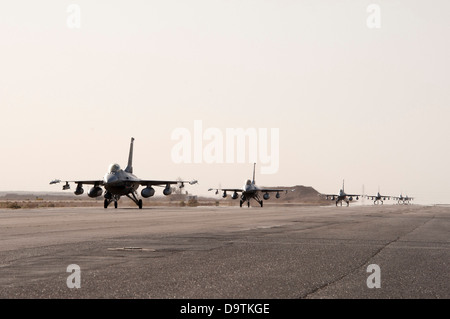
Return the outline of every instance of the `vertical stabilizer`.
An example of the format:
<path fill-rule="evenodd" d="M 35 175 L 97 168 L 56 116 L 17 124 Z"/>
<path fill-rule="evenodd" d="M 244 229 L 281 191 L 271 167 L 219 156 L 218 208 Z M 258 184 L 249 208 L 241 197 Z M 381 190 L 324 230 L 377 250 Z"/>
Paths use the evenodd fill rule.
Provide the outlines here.
<path fill-rule="evenodd" d="M 255 169 L 256 163 L 254 163 L 253 174 L 253 178 L 252 183 L 255 184 Z"/>
<path fill-rule="evenodd" d="M 128 162 L 127 166 L 125 170 L 126 172 L 133 173 L 132 161 L 133 159 L 133 146 L 134 138 L 132 137 L 131 139 L 129 155 Z"/>

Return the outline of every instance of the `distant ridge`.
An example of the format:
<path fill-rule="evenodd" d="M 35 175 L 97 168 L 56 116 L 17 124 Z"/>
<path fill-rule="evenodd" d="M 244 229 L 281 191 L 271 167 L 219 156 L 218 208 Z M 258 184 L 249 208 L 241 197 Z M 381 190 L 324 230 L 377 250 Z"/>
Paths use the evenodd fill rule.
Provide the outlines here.
<path fill-rule="evenodd" d="M 45 200 L 70 200 L 76 198 L 76 194 L 75 196 L 72 192 L 65 193 L 61 192 L 53 192 L 31 191 L 4 191 L 0 193 L 0 200 L 34 200 L 37 198 Z"/>
<path fill-rule="evenodd" d="M 307 205 L 330 205 L 330 201 L 325 200 L 324 198 L 319 196 L 320 193 L 313 188 L 314 187 L 299 185 L 294 186 L 286 187 L 274 187 L 274 189 L 289 189 L 286 195 L 284 192 L 280 192 L 280 198 L 275 200 L 287 203 L 293 203 Z"/>

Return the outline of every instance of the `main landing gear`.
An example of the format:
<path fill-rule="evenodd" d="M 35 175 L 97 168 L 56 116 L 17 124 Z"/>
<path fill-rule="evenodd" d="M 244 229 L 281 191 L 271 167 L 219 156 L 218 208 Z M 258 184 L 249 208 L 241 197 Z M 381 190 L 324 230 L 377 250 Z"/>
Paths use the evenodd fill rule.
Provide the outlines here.
<path fill-rule="evenodd" d="M 125 195 L 132 200 L 139 208 L 140 209 L 142 209 L 142 204 L 143 206 L 142 199 L 139 199 L 139 201 L 136 197 L 135 192 L 131 192 L 132 198 L 129 194 Z"/>
<path fill-rule="evenodd" d="M 243 203 L 246 201 L 247 201 L 247 206 L 250 207 L 250 200 L 244 200 L 240 200 L 240 207 L 242 207 Z M 263 200 L 254 199 L 261 205 L 259 206 L 263 207 Z"/>
<path fill-rule="evenodd" d="M 342 202 L 344 202 L 342 200 L 338 200 L 337 202 L 336 200 L 336 205 L 337 207 L 339 202 L 340 202 L 340 206 L 342 206 Z M 346 201 L 347 205 L 348 208 L 349 205 L 349 201 Z"/>
<path fill-rule="evenodd" d="M 109 193 L 105 193 L 104 208 L 106 209 L 112 201 L 113 203 L 114 201 L 114 206 L 117 210 L 118 205 L 118 201 L 120 198 L 120 196 L 118 195 L 113 195 Z M 125 195 L 129 198 L 140 208 L 138 209 L 142 209 L 143 204 L 142 199 L 137 200 L 135 193 L 133 192 L 132 191 L 131 196 L 128 194 Z"/>

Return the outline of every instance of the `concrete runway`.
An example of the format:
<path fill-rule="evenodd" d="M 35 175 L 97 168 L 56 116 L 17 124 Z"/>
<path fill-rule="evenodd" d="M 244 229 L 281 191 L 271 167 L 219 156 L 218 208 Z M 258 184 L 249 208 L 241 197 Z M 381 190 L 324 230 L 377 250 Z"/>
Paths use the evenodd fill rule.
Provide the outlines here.
<path fill-rule="evenodd" d="M 256 299 L 331 298 L 450 298 L 450 207 L 441 207 L 384 205 L 380 206 L 320 207 L 267 206 L 263 208 L 216 207 L 146 208 L 139 210 L 135 208 L 62 208 L 19 210 L 0 210 L 0 298 L 231 298 Z M 80 288 L 67 288 L 67 277 L 79 274 Z M 381 288 L 369 288 L 367 284 L 368 277 L 378 275 Z M 81 268 L 78 273 L 67 272 L 67 266 L 75 264 Z M 367 267 L 372 264 L 379 265 L 379 272 L 367 272 Z"/>

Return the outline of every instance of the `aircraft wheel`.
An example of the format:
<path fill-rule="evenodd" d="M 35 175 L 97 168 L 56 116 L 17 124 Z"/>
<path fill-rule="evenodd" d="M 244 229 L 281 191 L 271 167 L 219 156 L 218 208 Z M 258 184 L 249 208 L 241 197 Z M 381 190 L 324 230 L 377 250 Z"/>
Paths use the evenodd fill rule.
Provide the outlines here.
<path fill-rule="evenodd" d="M 138 204 L 139 209 L 142 209 L 142 205 L 143 205 L 142 199 L 139 199 Z"/>

